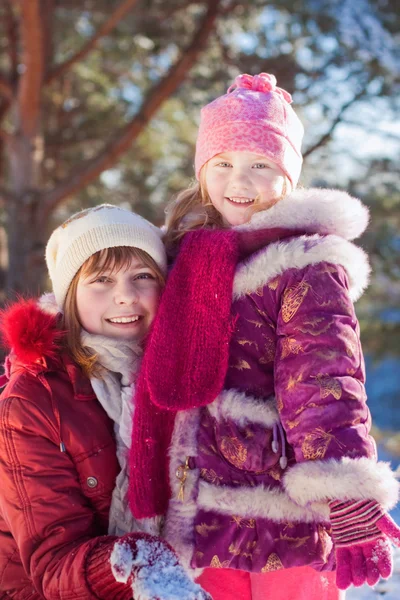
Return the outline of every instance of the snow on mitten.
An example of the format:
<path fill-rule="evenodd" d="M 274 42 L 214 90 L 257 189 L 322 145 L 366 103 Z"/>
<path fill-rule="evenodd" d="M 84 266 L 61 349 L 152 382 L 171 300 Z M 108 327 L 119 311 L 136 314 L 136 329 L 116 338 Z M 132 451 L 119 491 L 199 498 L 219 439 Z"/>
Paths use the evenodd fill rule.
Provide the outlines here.
<path fill-rule="evenodd" d="M 336 584 L 339 589 L 345 590 L 352 584 L 357 587 L 366 583 L 371 586 L 375 585 L 381 576 L 386 579 L 391 576 L 393 567 L 391 542 L 400 547 L 400 529 L 394 522 L 381 505 L 374 500 L 360 500 L 358 501 L 333 501 L 329 502 L 332 531 L 332 537 L 335 545 L 336 561 Z"/>
<path fill-rule="evenodd" d="M 113 575 L 118 582 L 127 583 L 132 587 L 134 600 L 183 600 L 212 600 L 211 596 L 190 579 L 183 567 L 179 564 L 177 556 L 171 547 L 165 542 L 157 538 L 149 536 L 138 540 L 136 535 L 127 534 L 115 543 L 110 559 Z"/>

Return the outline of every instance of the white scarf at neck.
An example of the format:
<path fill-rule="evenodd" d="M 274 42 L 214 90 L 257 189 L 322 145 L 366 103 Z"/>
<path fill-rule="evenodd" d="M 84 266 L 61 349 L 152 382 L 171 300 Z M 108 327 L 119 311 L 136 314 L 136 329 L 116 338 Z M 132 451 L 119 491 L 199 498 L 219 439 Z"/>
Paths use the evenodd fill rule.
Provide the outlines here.
<path fill-rule="evenodd" d="M 82 345 L 95 353 L 99 364 L 103 367 L 101 378 L 90 377 L 93 390 L 103 408 L 114 423 L 114 428 L 117 450 L 117 456 L 121 469 L 116 479 L 116 485 L 113 492 L 110 509 L 108 534 L 120 536 L 133 531 L 145 531 L 154 535 L 158 535 L 160 531 L 160 520 L 144 519 L 139 522 L 134 519 L 128 506 L 128 456 L 131 443 L 133 414 L 134 410 L 134 383 L 141 359 L 142 350 L 137 342 L 131 341 L 118 340 L 99 335 L 94 335 L 82 330 L 81 335 L 81 341 Z"/>

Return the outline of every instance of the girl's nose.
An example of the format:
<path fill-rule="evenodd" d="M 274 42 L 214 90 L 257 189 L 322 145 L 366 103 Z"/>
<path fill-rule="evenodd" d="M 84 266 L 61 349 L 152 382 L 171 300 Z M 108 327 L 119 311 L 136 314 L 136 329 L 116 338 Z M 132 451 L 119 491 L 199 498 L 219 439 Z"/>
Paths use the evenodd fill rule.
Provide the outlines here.
<path fill-rule="evenodd" d="M 136 287 L 133 283 L 120 283 L 115 291 L 115 300 L 117 304 L 128 304 L 137 303 L 139 298 L 138 293 Z"/>
<path fill-rule="evenodd" d="M 232 185 L 234 189 L 239 189 L 248 188 L 250 184 L 250 181 L 248 173 L 244 170 L 240 169 L 235 170 L 235 169 L 232 170 L 231 179 L 231 185 Z"/>

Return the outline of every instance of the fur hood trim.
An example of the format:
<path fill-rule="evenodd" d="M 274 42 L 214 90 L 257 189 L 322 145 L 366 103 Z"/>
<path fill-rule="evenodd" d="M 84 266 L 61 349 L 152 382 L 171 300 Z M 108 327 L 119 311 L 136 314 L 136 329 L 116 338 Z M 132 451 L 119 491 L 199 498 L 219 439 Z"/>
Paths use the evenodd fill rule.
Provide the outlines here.
<path fill-rule="evenodd" d="M 370 270 L 368 258 L 364 251 L 352 243 L 334 235 L 321 236 L 316 234 L 311 236 L 306 235 L 292 238 L 288 241 L 272 243 L 248 260 L 239 265 L 235 274 L 233 290 L 233 296 L 235 300 L 249 293 L 253 292 L 290 268 L 302 269 L 310 265 L 325 262 L 343 266 L 349 278 L 349 291 L 350 297 L 353 302 L 359 298 L 368 285 Z"/>
<path fill-rule="evenodd" d="M 41 309 L 35 299 L 22 299 L 1 312 L 1 329 L 4 345 L 13 351 L 16 359 L 26 364 L 42 364 L 47 359 L 54 359 L 58 356 L 63 332 L 59 329 L 56 316 Z"/>
<path fill-rule="evenodd" d="M 234 228 L 238 231 L 251 231 L 266 228 L 284 227 L 291 229 L 301 230 L 307 233 L 318 233 L 322 235 L 336 235 L 348 240 L 356 239 L 362 234 L 368 225 L 369 217 L 368 208 L 362 204 L 360 200 L 341 190 L 318 188 L 300 189 L 294 191 L 269 209 L 260 212 L 253 215 L 249 223 Z"/>

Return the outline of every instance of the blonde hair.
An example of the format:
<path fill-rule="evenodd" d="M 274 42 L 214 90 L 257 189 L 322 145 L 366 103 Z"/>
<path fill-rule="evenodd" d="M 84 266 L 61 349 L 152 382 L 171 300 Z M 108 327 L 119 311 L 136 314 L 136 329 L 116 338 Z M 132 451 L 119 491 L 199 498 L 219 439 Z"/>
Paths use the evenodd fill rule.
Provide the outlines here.
<path fill-rule="evenodd" d="M 187 189 L 179 193 L 168 205 L 166 211 L 166 232 L 164 237 L 164 241 L 168 255 L 173 255 L 174 251 L 180 240 L 187 232 L 201 228 L 223 228 L 227 226 L 223 224 L 222 216 L 215 208 L 212 203 L 206 185 L 206 174 L 207 162 L 200 172 L 199 181 L 194 183 Z M 286 196 L 291 187 L 290 181 L 285 175 L 282 194 L 277 198 L 272 201 L 266 202 L 260 202 L 257 196 L 254 203 L 247 211 L 249 221 L 254 214 L 270 208 Z"/>
<path fill-rule="evenodd" d="M 128 269 L 135 258 L 153 271 L 157 280 L 162 288 L 165 284 L 165 278 L 160 268 L 151 256 L 146 252 L 138 248 L 119 246 L 121 247 L 106 248 L 94 254 L 86 261 L 75 275 L 68 289 L 64 305 L 64 310 L 60 325 L 65 334 L 64 341 L 64 346 L 71 356 L 80 366 L 87 377 L 96 377 L 101 378 L 102 369 L 95 353 L 81 344 L 81 332 L 82 326 L 79 320 L 77 302 L 77 288 L 79 280 L 82 275 L 89 276 L 96 274 L 100 275 L 109 270 L 117 272 L 124 268 Z"/>

